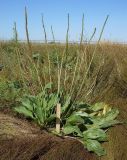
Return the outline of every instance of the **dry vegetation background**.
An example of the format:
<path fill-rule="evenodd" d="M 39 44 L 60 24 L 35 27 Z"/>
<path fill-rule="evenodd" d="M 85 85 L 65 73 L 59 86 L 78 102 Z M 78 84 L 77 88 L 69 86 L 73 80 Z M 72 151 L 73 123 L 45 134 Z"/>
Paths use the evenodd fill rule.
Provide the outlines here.
<path fill-rule="evenodd" d="M 57 65 L 58 61 L 57 54 L 60 60 L 61 56 L 64 52 L 65 54 L 61 76 L 61 84 L 64 89 L 66 93 L 70 92 L 74 71 L 76 64 L 81 69 L 76 71 L 76 75 L 80 74 L 77 79 L 75 78 L 73 85 L 73 98 L 79 101 L 84 101 L 91 104 L 97 102 L 104 102 L 113 106 L 119 108 L 120 112 L 119 119 L 123 121 L 127 121 L 127 45 L 114 44 L 110 43 L 102 43 L 100 42 L 96 50 L 94 57 L 93 54 L 96 45 L 94 44 L 85 45 L 85 44 L 80 45 L 78 44 L 68 45 L 52 43 L 53 44 L 31 44 L 31 49 L 24 43 L 17 43 L 12 41 L 7 43 L 3 42 L 0 43 L 0 64 L 4 65 L 3 69 L 0 72 L 0 107 L 1 113 L 10 114 L 13 116 L 18 116 L 11 112 L 11 108 L 14 107 L 17 102 L 17 99 L 27 92 L 33 94 L 38 93 L 43 85 L 50 81 L 53 81 L 53 86 L 52 90 L 57 90 L 58 75 L 57 71 Z M 109 132 L 109 142 L 106 142 L 104 145 L 107 151 L 107 155 L 101 158 L 96 158 L 103 160 L 127 160 L 127 125 L 123 124 L 113 128 Z M 79 85 L 82 81 L 84 71 L 88 68 L 90 63 L 91 63 L 87 76 L 85 78 L 80 94 L 77 95 L 78 90 L 80 89 Z M 27 149 L 33 153 L 37 153 L 37 148 L 35 148 L 35 144 L 39 141 L 37 137 L 37 142 L 33 142 L 32 146 L 27 145 Z M 24 156 L 24 160 L 28 159 L 28 155 L 26 154 L 24 150 L 19 150 L 17 154 L 21 152 Z M 64 159 L 64 155 L 61 150 L 60 154 L 62 158 L 60 160 Z M 13 155 L 14 150 L 11 150 L 13 156 L 13 160 L 15 159 L 15 155 Z M 13 89 L 17 87 L 21 89 Z M 50 71 L 49 68 L 49 61 L 50 63 Z M 20 129 L 16 128 L 18 129 L 20 134 Z M 93 59 L 91 64 L 92 56 Z M 0 151 L 1 156 L 2 158 L 2 154 Z"/>

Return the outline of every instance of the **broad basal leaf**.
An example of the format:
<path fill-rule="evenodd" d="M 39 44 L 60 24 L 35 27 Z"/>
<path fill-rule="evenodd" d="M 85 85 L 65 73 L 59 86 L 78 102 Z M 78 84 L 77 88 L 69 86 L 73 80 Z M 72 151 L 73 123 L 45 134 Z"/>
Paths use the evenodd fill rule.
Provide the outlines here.
<path fill-rule="evenodd" d="M 89 114 L 85 112 L 81 111 L 77 111 L 79 112 L 75 112 L 75 116 L 76 115 L 83 117 L 89 117 Z"/>
<path fill-rule="evenodd" d="M 80 116 L 75 114 L 72 114 L 66 121 L 66 123 L 73 124 L 83 124 L 84 123 L 84 119 Z"/>
<path fill-rule="evenodd" d="M 119 113 L 118 109 L 114 109 L 116 108 L 112 109 L 105 114 L 105 119 L 108 121 L 113 120 L 117 117 Z"/>
<path fill-rule="evenodd" d="M 65 102 L 62 107 L 62 112 L 64 113 L 68 108 L 70 103 L 71 97 L 69 96 L 67 96 Z"/>
<path fill-rule="evenodd" d="M 75 109 L 78 111 L 84 111 L 88 109 L 90 109 L 91 106 L 88 104 L 81 102 L 83 103 L 76 103 L 75 105 Z"/>
<path fill-rule="evenodd" d="M 56 107 L 57 101 L 58 97 L 57 99 L 57 94 L 52 94 L 52 95 L 49 100 L 47 106 L 47 108 L 45 109 L 49 110 L 53 108 L 55 105 Z"/>
<path fill-rule="evenodd" d="M 43 98 L 42 103 L 42 107 L 45 111 L 46 110 L 48 103 L 46 99 L 47 98 Z"/>
<path fill-rule="evenodd" d="M 90 139 L 97 139 L 99 141 L 106 141 L 107 139 L 107 137 L 105 131 L 101 129 L 95 128 L 92 128 L 88 129 L 89 130 L 83 132 L 83 135 L 85 140 Z"/>
<path fill-rule="evenodd" d="M 107 112 L 106 114 L 102 116 L 96 117 L 91 118 L 92 122 L 94 123 L 94 127 L 105 128 L 112 126 L 119 123 L 119 121 L 114 119 L 118 116 L 119 112 L 117 109 L 112 109 L 112 110 Z"/>
<path fill-rule="evenodd" d="M 78 136 L 82 137 L 83 136 L 82 133 L 78 127 L 79 126 L 66 125 L 65 127 L 64 125 L 63 131 L 65 135 L 74 134 L 72 133 L 77 133 Z"/>
<path fill-rule="evenodd" d="M 25 106 L 28 110 L 33 111 L 33 106 L 31 102 L 28 98 L 23 98 L 25 99 L 21 99 L 23 100 L 21 101 L 23 106 Z"/>
<path fill-rule="evenodd" d="M 96 112 L 97 111 L 102 110 L 106 104 L 102 102 L 98 103 L 97 103 L 91 106 L 91 109 Z"/>
<path fill-rule="evenodd" d="M 89 150 L 87 151 L 91 151 L 95 153 L 99 156 L 102 156 L 106 154 L 106 152 L 99 142 L 97 140 L 93 140 L 89 139 L 85 141 L 84 144 L 85 144 L 87 149 Z"/>
<path fill-rule="evenodd" d="M 102 125 L 101 123 L 100 128 L 107 128 L 113 126 L 117 124 L 120 124 L 120 121 L 116 120 L 111 120 L 113 121 L 105 121 Z"/>
<path fill-rule="evenodd" d="M 41 106 L 35 106 L 34 114 L 35 114 L 37 120 L 38 118 L 38 122 L 43 125 L 46 117 L 44 110 Z"/>
<path fill-rule="evenodd" d="M 34 119 L 33 114 L 32 112 L 23 106 L 19 106 L 21 107 L 16 107 L 14 110 L 19 113 L 25 115 L 26 117 L 30 117 L 30 118 Z"/>

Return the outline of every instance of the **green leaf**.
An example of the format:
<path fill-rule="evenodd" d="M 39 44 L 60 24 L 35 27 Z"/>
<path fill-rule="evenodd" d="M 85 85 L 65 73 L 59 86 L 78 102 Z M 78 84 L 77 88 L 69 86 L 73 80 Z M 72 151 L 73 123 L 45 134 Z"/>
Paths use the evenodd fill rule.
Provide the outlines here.
<path fill-rule="evenodd" d="M 88 104 L 81 102 L 76 102 L 74 105 L 74 107 L 75 111 L 79 111 L 86 112 L 86 110 L 90 110 L 90 107 L 92 107 Z"/>
<path fill-rule="evenodd" d="M 73 124 L 83 124 L 84 122 L 84 120 L 81 116 L 73 114 L 68 118 L 67 117 L 66 123 Z"/>
<path fill-rule="evenodd" d="M 52 109 L 55 105 L 56 107 L 58 96 L 57 98 L 57 94 L 52 94 L 52 96 L 51 96 L 49 101 L 48 102 L 46 110 L 47 108 L 47 110 Z"/>
<path fill-rule="evenodd" d="M 40 54 L 38 53 L 36 53 L 32 55 L 33 60 L 34 59 L 38 59 L 40 56 Z"/>
<path fill-rule="evenodd" d="M 89 114 L 85 112 L 81 111 L 77 111 L 79 112 L 75 112 L 75 116 L 76 115 L 83 117 L 89 117 Z"/>
<path fill-rule="evenodd" d="M 64 104 L 63 103 L 62 109 L 62 113 L 63 113 L 68 109 L 71 99 L 71 98 L 72 97 L 68 96 L 67 97 Z"/>
<path fill-rule="evenodd" d="M 38 122 L 42 125 L 44 124 L 45 118 L 45 114 L 44 109 L 40 106 L 36 106 L 36 104 L 34 104 L 35 106 L 34 114 L 36 115 L 36 118 Z"/>
<path fill-rule="evenodd" d="M 78 103 L 76 109 L 80 109 L 78 110 L 85 109 L 89 109 L 90 107 L 90 105 L 82 102 L 83 103 Z"/>
<path fill-rule="evenodd" d="M 91 109 L 96 112 L 97 111 L 102 110 L 106 104 L 102 102 L 98 103 L 97 103 L 91 106 Z"/>
<path fill-rule="evenodd" d="M 49 83 L 45 85 L 44 90 L 47 89 L 51 89 L 52 85 L 52 83 Z"/>
<path fill-rule="evenodd" d="M 120 121 L 116 120 L 111 120 L 113 121 L 105 121 L 105 123 L 101 124 L 100 127 L 103 128 L 107 128 L 113 126 L 117 124 L 120 124 Z"/>
<path fill-rule="evenodd" d="M 118 109 L 114 109 L 116 108 L 112 109 L 106 113 L 105 118 L 107 121 L 113 120 L 117 117 L 119 113 Z"/>
<path fill-rule="evenodd" d="M 118 116 L 119 112 L 117 109 L 112 109 L 112 110 L 107 112 L 105 115 L 91 118 L 92 122 L 94 123 L 94 127 L 105 128 L 112 126 L 116 125 L 114 124 L 118 124 L 121 123 L 117 120 L 113 120 Z"/>
<path fill-rule="evenodd" d="M 65 127 L 64 125 L 63 132 L 66 136 L 67 135 L 75 133 L 77 133 L 78 136 L 82 137 L 83 136 L 82 133 L 78 127 L 79 126 L 66 125 Z"/>
<path fill-rule="evenodd" d="M 28 110 L 33 111 L 33 105 L 32 105 L 30 100 L 27 98 L 25 98 L 21 100 L 23 106 L 25 106 Z"/>
<path fill-rule="evenodd" d="M 25 95 L 22 99 L 28 99 L 32 102 L 35 102 L 36 98 L 36 96 L 30 95 Z M 23 100 L 21 100 L 21 101 L 22 101 Z"/>
<path fill-rule="evenodd" d="M 93 140 L 89 139 L 85 141 L 84 144 L 85 144 L 87 149 L 89 150 L 87 151 L 91 151 L 95 153 L 99 156 L 102 156 L 106 154 L 106 152 L 99 142 L 97 140 Z"/>
<path fill-rule="evenodd" d="M 92 128 L 88 129 L 89 130 L 83 132 L 84 139 L 97 139 L 99 141 L 106 141 L 107 139 L 107 137 L 105 131 L 101 129 L 95 128 Z"/>
<path fill-rule="evenodd" d="M 33 114 L 32 112 L 23 106 L 19 107 L 15 107 L 14 110 L 19 113 L 22 114 L 23 114 L 27 117 L 29 117 L 33 119 L 34 119 Z"/>
<path fill-rule="evenodd" d="M 44 97 L 42 101 L 43 101 L 43 102 L 41 106 L 46 110 L 48 103 L 46 99 Z"/>
<path fill-rule="evenodd" d="M 49 123 L 55 120 L 56 118 L 56 114 L 53 114 L 49 116 L 46 120 L 47 123 Z"/>

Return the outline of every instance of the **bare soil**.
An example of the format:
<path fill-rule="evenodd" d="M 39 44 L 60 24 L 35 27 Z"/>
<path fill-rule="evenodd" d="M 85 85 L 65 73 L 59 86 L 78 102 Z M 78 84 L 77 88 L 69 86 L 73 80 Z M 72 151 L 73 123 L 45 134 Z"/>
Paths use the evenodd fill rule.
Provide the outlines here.
<path fill-rule="evenodd" d="M 53 135 L 43 130 L 42 131 L 38 128 L 32 125 L 26 121 L 15 118 L 7 114 L 0 113 L 0 160 L 86 160 L 93 160 L 95 156 L 87 151 L 83 146 L 81 143 L 74 139 L 70 138 L 63 138 L 56 136 Z"/>

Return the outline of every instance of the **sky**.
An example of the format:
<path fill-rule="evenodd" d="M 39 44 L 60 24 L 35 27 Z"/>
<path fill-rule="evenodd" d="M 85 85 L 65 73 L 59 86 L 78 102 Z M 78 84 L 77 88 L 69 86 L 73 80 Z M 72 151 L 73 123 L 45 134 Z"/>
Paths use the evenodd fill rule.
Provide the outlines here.
<path fill-rule="evenodd" d="M 96 26 L 97 30 L 94 40 L 97 40 L 101 31 L 104 22 L 107 15 L 110 15 L 104 31 L 102 38 L 102 40 L 110 41 L 127 42 L 127 0 L 0 0 L 0 20 L 1 18 L 0 25 L 0 39 L 11 39 L 13 36 L 13 25 L 15 21 L 17 24 L 18 35 L 19 39 L 26 40 L 25 29 L 25 25 L 24 10 L 25 6 L 27 7 L 28 17 L 28 22 L 30 38 L 32 40 L 44 40 L 43 27 L 42 29 L 41 17 L 42 13 L 44 15 L 44 19 L 47 35 L 47 40 L 52 40 L 51 25 L 53 26 L 54 35 L 56 40 L 65 40 L 66 36 L 67 26 L 67 14 L 69 13 L 70 17 L 70 21 L 69 40 L 77 41 L 80 39 L 82 22 L 82 16 L 84 12 L 84 37 L 88 40 Z"/>

